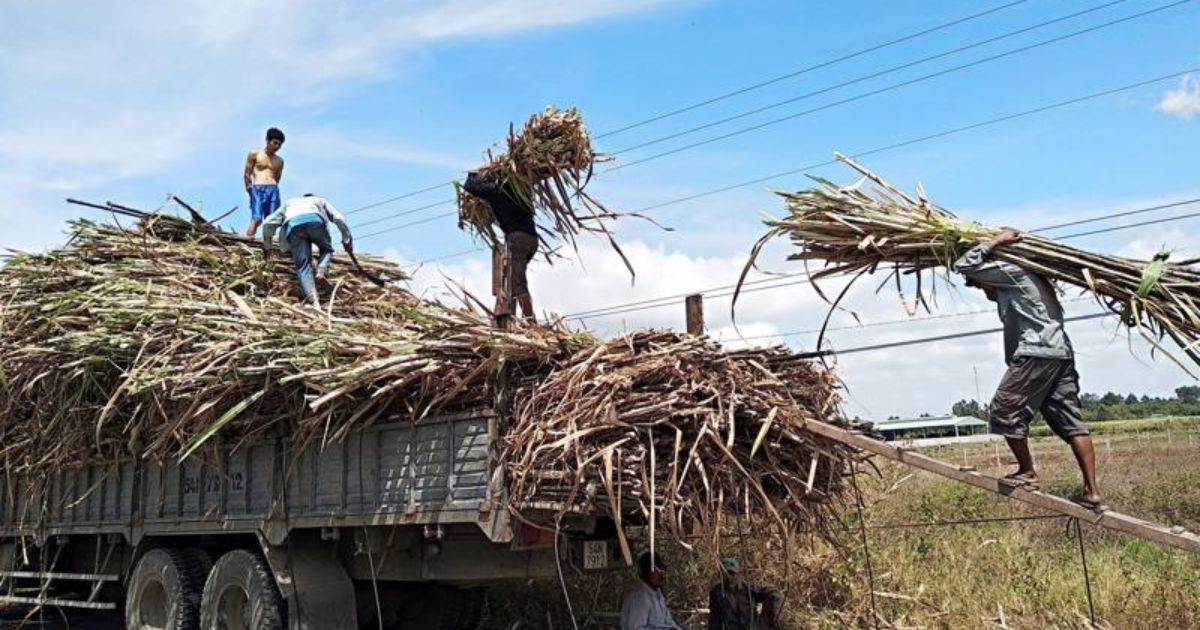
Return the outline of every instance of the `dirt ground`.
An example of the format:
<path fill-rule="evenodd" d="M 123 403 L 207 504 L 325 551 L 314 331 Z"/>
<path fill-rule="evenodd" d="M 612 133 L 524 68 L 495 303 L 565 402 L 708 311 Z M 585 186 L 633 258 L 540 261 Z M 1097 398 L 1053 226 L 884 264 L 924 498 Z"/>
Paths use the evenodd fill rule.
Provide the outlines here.
<path fill-rule="evenodd" d="M 23 607 L 9 607 L 0 610 L 0 626 L 3 630 L 22 628 L 34 630 L 119 630 L 123 628 L 122 618 L 118 613 L 102 611 L 75 611 L 64 615 L 55 610 L 46 610 L 40 615 L 35 614 L 31 619 L 25 621 L 27 609 Z"/>

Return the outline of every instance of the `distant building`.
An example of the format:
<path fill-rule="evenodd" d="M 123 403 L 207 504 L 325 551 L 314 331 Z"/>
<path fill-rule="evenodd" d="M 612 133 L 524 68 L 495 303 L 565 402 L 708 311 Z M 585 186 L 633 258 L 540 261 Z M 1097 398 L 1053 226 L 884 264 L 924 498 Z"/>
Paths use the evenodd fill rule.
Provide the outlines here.
<path fill-rule="evenodd" d="M 932 438 L 957 438 L 987 433 L 987 423 L 973 416 L 948 416 L 895 419 L 874 422 L 874 429 L 882 434 L 887 441 L 901 441 L 922 440 Z"/>

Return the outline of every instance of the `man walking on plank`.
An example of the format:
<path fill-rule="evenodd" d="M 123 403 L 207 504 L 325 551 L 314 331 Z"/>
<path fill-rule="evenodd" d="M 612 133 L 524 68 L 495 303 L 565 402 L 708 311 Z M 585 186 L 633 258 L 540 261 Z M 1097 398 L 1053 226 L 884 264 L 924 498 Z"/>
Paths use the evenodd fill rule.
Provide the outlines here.
<path fill-rule="evenodd" d="M 277 154 L 284 142 L 285 137 L 281 130 L 273 127 L 267 130 L 265 147 L 261 150 L 251 151 L 247 157 L 243 176 L 245 188 L 249 196 L 251 215 L 251 220 L 246 233 L 247 237 L 253 238 L 262 221 L 280 207 L 279 183 L 282 177 L 284 162 Z"/>
<path fill-rule="evenodd" d="M 271 243 L 277 229 L 283 229 L 281 241 L 286 241 L 294 263 L 301 292 L 305 301 L 319 306 L 316 280 L 324 281 L 327 276 L 333 253 L 328 225 L 331 221 L 336 224 L 341 234 L 343 247 L 348 252 L 353 252 L 352 237 L 344 216 L 323 198 L 310 193 L 298 198 L 290 199 L 266 219 L 263 225 L 263 248 L 265 257 L 271 257 Z M 312 248 L 315 244 L 318 250 L 319 256 L 315 272 L 312 260 Z"/>
<path fill-rule="evenodd" d="M 534 218 L 534 209 L 524 197 L 516 190 L 511 182 L 501 182 L 498 175 L 488 176 L 477 170 L 469 172 L 462 188 L 467 192 L 487 202 L 505 238 L 505 271 L 503 289 L 497 297 L 495 312 L 497 323 L 502 324 L 515 313 L 514 302 L 519 305 L 524 316 L 531 321 L 536 320 L 526 274 L 528 264 L 537 253 L 538 243 Z"/>
<path fill-rule="evenodd" d="M 1082 421 L 1078 379 L 1072 347 L 1064 328 L 1063 311 L 1052 286 L 1046 280 L 1015 265 L 993 259 L 993 252 L 1019 241 L 1022 236 L 1014 230 L 1005 230 L 989 241 L 976 245 L 954 263 L 953 269 L 966 277 L 967 285 L 981 288 L 990 300 L 996 302 L 1004 330 L 1005 359 L 1008 366 L 991 403 L 989 425 L 991 432 L 1004 436 L 1018 463 L 1018 470 L 1002 479 L 1006 485 L 1036 487 L 1038 481 L 1028 443 L 1028 429 L 1035 413 L 1039 411 L 1053 432 L 1069 444 L 1083 476 L 1083 493 L 1077 502 L 1090 509 L 1104 510 L 1095 477 L 1095 455 L 1089 431 Z"/>

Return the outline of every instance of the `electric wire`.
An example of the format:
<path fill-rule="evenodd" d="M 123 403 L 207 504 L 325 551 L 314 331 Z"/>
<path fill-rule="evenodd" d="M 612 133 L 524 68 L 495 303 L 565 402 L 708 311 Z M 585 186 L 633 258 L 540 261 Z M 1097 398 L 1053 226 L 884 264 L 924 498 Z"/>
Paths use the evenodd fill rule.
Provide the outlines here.
<path fill-rule="evenodd" d="M 893 84 L 802 111 L 769 120 L 709 138 L 677 147 L 635 160 L 621 163 L 605 169 L 604 173 L 609 173 L 749 133 L 815 113 L 827 110 L 946 75 L 1063 41 L 1106 28 L 1144 17 L 1194 1 L 1192 0 L 1178 0 L 1167 4 L 1070 33 L 1031 44 Z"/>

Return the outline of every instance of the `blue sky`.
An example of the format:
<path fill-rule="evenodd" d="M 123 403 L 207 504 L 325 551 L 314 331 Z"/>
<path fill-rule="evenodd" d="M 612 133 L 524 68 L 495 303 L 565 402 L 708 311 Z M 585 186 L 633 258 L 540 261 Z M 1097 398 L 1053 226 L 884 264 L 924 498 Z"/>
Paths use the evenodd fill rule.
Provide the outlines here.
<path fill-rule="evenodd" d="M 0 217 L 8 224 L 0 245 L 29 250 L 57 243 L 64 220 L 80 212 L 61 203 L 68 196 L 156 208 L 170 192 L 201 203 L 211 215 L 241 205 L 233 226 L 245 226 L 245 201 L 240 182 L 242 160 L 271 124 L 286 130 L 284 196 L 316 191 L 346 210 L 460 176 L 514 123 L 547 104 L 579 107 L 596 133 L 1004 3 L 960 2 L 706 2 L 689 0 L 374 2 L 164 2 L 146 9 L 61 2 L 0 4 Z M 1139 19 L 598 177 L 592 192 L 617 209 L 633 209 L 829 158 L 835 149 L 851 153 L 1199 66 L 1200 3 L 1190 2 Z M 1200 133 L 1200 85 L 1193 75 L 1038 115 L 872 156 L 868 165 L 905 188 L 921 181 L 936 201 L 972 219 L 1026 227 L 1200 194 L 1197 174 Z M 582 262 L 534 270 L 533 287 L 541 305 L 560 313 L 727 284 L 761 229 L 760 214 L 778 209 L 768 189 L 803 187 L 802 177 L 794 176 L 656 210 L 652 216 L 676 228 L 668 233 L 635 221 L 623 221 L 619 233 L 640 266 L 635 286 L 600 244 L 584 243 Z M 614 151 L 699 124 L 1102 4 L 1097 2 L 1029 0 L 991 15 L 599 141 L 600 150 Z M 976 391 L 962 376 L 980 367 L 985 397 L 1000 374 L 998 340 L 982 339 L 842 362 L 856 414 L 935 412 Z M 619 157 L 625 161 L 1168 4 L 1128 0 L 1083 16 Z M 1099 350 L 1080 349 L 1084 388 L 1135 387 L 1159 393 L 1187 380 L 1160 360 L 1141 366 L 1111 333 L 1087 323 L 1072 328 Z M 740 329 L 746 335 L 810 328 L 824 309 L 807 288 L 756 293 L 739 311 Z M 359 241 L 359 247 L 410 261 L 461 251 L 472 244 L 449 218 Z M 1192 223 L 1185 221 L 1078 240 L 1086 248 L 1142 256 L 1163 244 L 1189 252 L 1200 246 Z M 446 276 L 479 290 L 486 277 L 486 259 L 480 255 L 451 259 L 419 271 L 414 287 L 435 296 Z M 991 316 L 851 332 L 835 341 L 845 346 L 994 325 Z M 587 322 L 604 333 L 624 327 L 679 325 L 681 306 Z M 864 320 L 886 321 L 904 315 L 896 302 L 864 291 L 852 297 Z M 930 354 L 953 386 L 913 395 L 913 375 Z M 352 216 L 360 223 L 447 198 L 441 189 Z M 365 227 L 359 235 L 447 211 L 442 207 Z M 710 304 L 712 326 L 728 337 L 727 301 Z M 980 309 L 977 298 L 965 293 L 943 311 Z M 845 171 L 826 166 L 813 173 L 845 180 Z M 787 271 L 775 247 L 768 266 Z M 801 348 L 813 339 L 787 338 Z"/>

